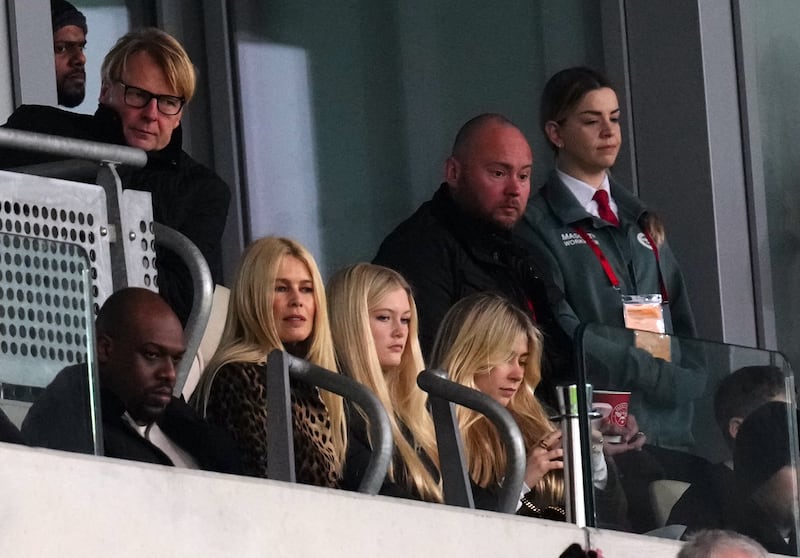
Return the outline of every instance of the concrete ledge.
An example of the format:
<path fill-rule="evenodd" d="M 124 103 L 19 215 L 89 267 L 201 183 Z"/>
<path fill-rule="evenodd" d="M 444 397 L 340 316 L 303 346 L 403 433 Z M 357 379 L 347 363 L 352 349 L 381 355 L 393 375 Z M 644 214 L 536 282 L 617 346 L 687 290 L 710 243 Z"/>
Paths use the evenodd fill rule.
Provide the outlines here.
<path fill-rule="evenodd" d="M 0 444 L 0 493 L 0 553 L 4 556 L 98 556 L 132 557 L 153 556 L 221 556 L 410 557 L 521 556 L 556 557 L 573 541 L 585 545 L 588 534 L 607 556 L 619 557 L 674 557 L 679 544 L 646 537 L 579 529 L 572 525 L 408 501 L 249 478 L 185 470 L 61 452 Z"/>

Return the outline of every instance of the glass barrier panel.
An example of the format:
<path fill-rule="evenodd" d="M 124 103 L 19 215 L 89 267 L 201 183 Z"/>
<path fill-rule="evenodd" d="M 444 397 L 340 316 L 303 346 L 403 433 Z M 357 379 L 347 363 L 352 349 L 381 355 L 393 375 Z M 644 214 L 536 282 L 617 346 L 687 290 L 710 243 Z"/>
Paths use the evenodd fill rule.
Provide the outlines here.
<path fill-rule="evenodd" d="M 703 528 L 729 528 L 755 538 L 772 552 L 798 556 L 796 535 L 798 526 L 798 443 L 795 381 L 789 362 L 777 352 L 591 324 L 580 335 L 579 378 L 591 385 L 592 415 L 581 420 L 583 437 L 591 425 L 593 453 L 602 451 L 608 469 L 604 482 L 599 460 L 582 456 L 587 508 L 596 526 L 677 538 Z"/>
<path fill-rule="evenodd" d="M 85 251 L 79 245 L 0 232 L 0 408 L 23 433 L 25 439 L 33 445 L 98 454 L 102 453 L 101 433 L 99 429 L 98 390 L 94 360 L 94 345 L 91 264 Z"/>

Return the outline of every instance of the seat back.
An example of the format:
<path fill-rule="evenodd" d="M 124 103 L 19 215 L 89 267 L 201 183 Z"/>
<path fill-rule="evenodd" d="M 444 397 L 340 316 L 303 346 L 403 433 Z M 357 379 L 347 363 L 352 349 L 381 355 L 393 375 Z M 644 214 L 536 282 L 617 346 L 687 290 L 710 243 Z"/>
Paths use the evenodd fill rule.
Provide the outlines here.
<path fill-rule="evenodd" d="M 690 485 L 688 482 L 669 479 L 660 479 L 650 483 L 648 490 L 656 522 L 659 528 L 665 526 L 670 513 L 673 507 Z"/>
<path fill-rule="evenodd" d="M 201 375 L 206 366 L 215 353 L 219 345 L 226 321 L 230 290 L 224 286 L 216 285 L 214 291 L 210 315 L 197 352 L 189 370 L 182 390 L 183 398 L 188 401 L 197 385 Z"/>

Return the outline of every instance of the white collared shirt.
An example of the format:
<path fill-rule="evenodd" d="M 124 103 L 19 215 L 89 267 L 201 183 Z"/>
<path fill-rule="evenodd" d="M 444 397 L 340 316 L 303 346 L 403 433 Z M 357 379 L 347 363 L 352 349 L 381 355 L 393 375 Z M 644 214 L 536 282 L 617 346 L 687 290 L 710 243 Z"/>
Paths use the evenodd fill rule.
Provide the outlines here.
<path fill-rule="evenodd" d="M 598 206 L 593 197 L 597 190 L 592 186 L 557 169 L 555 170 L 561 180 L 577 200 L 580 205 L 590 214 L 596 217 L 600 218 L 598 211 Z M 610 184 L 607 173 L 600 187 L 609 194 L 610 208 L 618 218 L 618 207 L 614 200 L 610 190 Z"/>
<path fill-rule="evenodd" d="M 126 411 L 123 415 L 123 419 L 143 437 L 163 452 L 172 462 L 175 467 L 183 468 L 198 469 L 200 468 L 195 459 L 171 440 L 158 426 L 155 422 L 145 425 L 138 424 Z"/>

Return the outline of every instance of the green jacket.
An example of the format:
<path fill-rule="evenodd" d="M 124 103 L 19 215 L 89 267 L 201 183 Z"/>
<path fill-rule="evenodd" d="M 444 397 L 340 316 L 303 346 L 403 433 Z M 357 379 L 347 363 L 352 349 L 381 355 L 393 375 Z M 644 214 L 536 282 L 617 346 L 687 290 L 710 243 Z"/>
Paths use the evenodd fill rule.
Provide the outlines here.
<path fill-rule="evenodd" d="M 693 443 L 690 430 L 693 409 L 692 399 L 701 395 L 705 386 L 704 357 L 694 348 L 672 340 L 672 362 L 666 362 L 634 347 L 632 333 L 618 328 L 624 328 L 622 294 L 660 294 L 658 266 L 652 248 L 638 223 L 647 211 L 641 201 L 611 180 L 612 195 L 618 206 L 619 229 L 587 213 L 554 171 L 545 184 L 529 201 L 527 211 L 517 230 L 520 236 L 538 248 L 541 255 L 549 260 L 542 268 L 551 275 L 547 278 L 564 291 L 564 297 L 553 310 L 562 328 L 573 337 L 580 323 L 596 323 L 613 328 L 593 328 L 585 337 L 587 360 L 587 378 L 596 388 L 625 389 L 633 392 L 631 407 L 650 442 L 667 447 L 686 449 Z M 695 337 L 695 327 L 684 280 L 676 259 L 665 241 L 658 251 L 661 271 L 668 295 L 673 334 L 685 337 Z M 612 285 L 597 256 L 576 231 L 578 226 L 595 240 L 619 280 L 619 291 Z"/>

